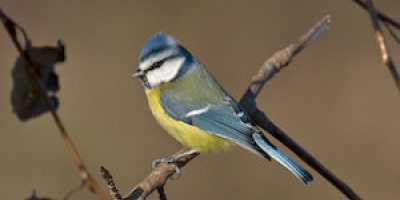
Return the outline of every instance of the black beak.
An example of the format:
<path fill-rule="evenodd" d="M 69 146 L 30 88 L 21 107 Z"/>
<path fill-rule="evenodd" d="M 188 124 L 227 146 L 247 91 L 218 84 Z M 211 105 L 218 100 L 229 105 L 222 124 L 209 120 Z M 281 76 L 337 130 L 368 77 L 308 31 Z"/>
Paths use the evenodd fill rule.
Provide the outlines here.
<path fill-rule="evenodd" d="M 132 78 L 133 77 L 136 78 L 140 78 L 144 76 L 145 74 L 145 72 L 139 69 L 133 74 Z"/>
<path fill-rule="evenodd" d="M 145 88 L 151 88 L 147 80 L 145 75 L 145 71 L 143 71 L 139 69 L 131 76 L 134 78 L 138 78 L 142 84 Z"/>

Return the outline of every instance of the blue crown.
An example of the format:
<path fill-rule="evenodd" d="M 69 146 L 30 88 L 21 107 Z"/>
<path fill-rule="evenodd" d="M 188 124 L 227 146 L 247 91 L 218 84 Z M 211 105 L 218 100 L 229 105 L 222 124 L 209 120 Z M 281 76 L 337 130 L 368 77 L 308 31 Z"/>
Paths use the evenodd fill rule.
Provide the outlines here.
<path fill-rule="evenodd" d="M 140 54 L 140 60 L 143 60 L 148 57 L 154 53 L 164 50 L 168 48 L 174 47 L 178 47 L 179 45 L 177 41 L 172 37 L 167 34 L 160 32 L 148 39 L 148 40 L 142 49 L 141 53 Z"/>

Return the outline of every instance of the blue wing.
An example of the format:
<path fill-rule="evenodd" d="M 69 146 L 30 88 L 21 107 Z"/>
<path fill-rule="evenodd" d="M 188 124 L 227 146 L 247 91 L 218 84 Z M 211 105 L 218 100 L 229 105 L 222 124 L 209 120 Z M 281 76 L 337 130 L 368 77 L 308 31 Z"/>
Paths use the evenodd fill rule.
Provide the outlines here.
<path fill-rule="evenodd" d="M 249 119 L 245 113 L 241 112 L 235 101 L 231 98 L 227 97 L 225 102 L 222 102 L 218 104 L 210 104 L 206 102 L 199 104 L 188 104 L 178 103 L 168 97 L 166 93 L 161 93 L 161 102 L 167 114 L 175 119 L 198 127 L 218 136 L 235 142 L 247 149 L 255 153 L 264 157 L 269 158 L 261 149 L 257 148 L 251 136 L 251 134 L 258 130 L 251 124 Z"/>
<path fill-rule="evenodd" d="M 259 130 L 253 126 L 250 122 L 245 122 L 241 120 L 245 113 L 237 114 L 232 107 L 226 104 L 220 104 L 218 105 L 209 105 L 205 107 L 203 112 L 197 114 L 191 115 L 192 112 L 187 115 L 191 120 L 192 125 L 194 125 L 208 132 L 216 135 L 223 138 L 230 140 L 251 151 L 265 158 L 269 159 L 269 156 L 262 151 L 255 143 L 252 138 L 252 134 L 259 132 Z"/>
<path fill-rule="evenodd" d="M 268 159 L 271 157 L 276 160 L 290 171 L 306 184 L 313 179 L 310 173 L 300 166 L 291 158 L 267 140 L 260 130 L 254 126 L 246 113 L 241 110 L 237 104 L 231 97 L 227 96 L 225 101 L 218 104 L 212 104 L 206 103 L 199 105 L 190 105 L 178 104 L 165 96 L 161 95 L 161 100 L 164 108 L 169 115 L 174 118 L 181 121 L 198 127 L 210 133 L 232 141 L 258 155 Z"/>

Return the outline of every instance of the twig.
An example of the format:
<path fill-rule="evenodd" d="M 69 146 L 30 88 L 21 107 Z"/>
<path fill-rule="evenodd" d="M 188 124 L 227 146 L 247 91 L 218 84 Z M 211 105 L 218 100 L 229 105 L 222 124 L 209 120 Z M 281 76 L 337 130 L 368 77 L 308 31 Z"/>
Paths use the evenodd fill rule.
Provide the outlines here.
<path fill-rule="evenodd" d="M 74 188 L 70 191 L 64 196 L 63 200 L 67 200 L 74 194 L 83 188 L 84 188 L 85 184 L 84 180 L 83 182 L 82 180 L 78 187 Z"/>
<path fill-rule="evenodd" d="M 152 172 L 133 189 L 122 199 L 127 200 L 146 199 L 147 196 L 151 194 L 154 190 L 158 190 L 165 185 L 166 181 L 175 173 L 175 168 L 173 165 L 165 163 L 160 163 Z M 196 153 L 179 159 L 177 164 L 181 168 L 187 164 L 191 160 L 200 154 Z M 188 151 L 187 147 L 181 149 L 170 157 L 174 157 Z"/>
<path fill-rule="evenodd" d="M 356 200 L 360 200 L 361 199 L 351 188 L 338 178 L 303 148 L 287 135 L 278 127 L 260 110 L 256 107 L 255 99 L 266 82 L 279 72 L 283 67 L 287 66 L 295 55 L 306 46 L 327 27 L 330 21 L 330 17 L 328 15 L 295 42 L 284 49 L 276 53 L 264 63 L 262 67 L 259 70 L 258 74 L 253 77 L 250 85 L 240 101 L 240 105 L 244 107 L 256 124 L 261 127 L 272 135 L 295 153 L 305 162 L 318 172 L 338 189 L 346 195 L 349 199 Z"/>
<path fill-rule="evenodd" d="M 122 196 L 120 195 L 119 190 L 118 190 L 111 174 L 105 167 L 101 166 L 101 175 L 102 177 L 107 183 L 109 191 L 109 194 L 112 196 L 113 200 L 122 200 Z"/>
<path fill-rule="evenodd" d="M 160 187 L 157 189 L 157 190 L 159 194 L 159 199 L 162 200 L 167 200 L 167 198 L 164 190 L 164 186 Z"/>
<path fill-rule="evenodd" d="M 373 4 L 372 0 L 366 0 L 368 9 L 376 36 L 379 46 L 381 52 L 382 60 L 383 64 L 387 66 L 394 80 L 398 90 L 400 91 L 400 78 L 395 65 L 387 49 L 384 36 L 383 35 L 378 19 L 378 15 L 376 10 Z"/>
<path fill-rule="evenodd" d="M 337 177 L 323 165 L 315 158 L 304 149 L 291 138 L 287 135 L 278 127 L 260 110 L 251 106 L 253 105 L 245 105 L 246 109 L 253 110 L 249 114 L 256 123 L 258 125 L 268 132 L 278 140 L 281 142 L 291 150 L 315 170 L 319 173 L 339 190 L 344 194 L 351 200 L 362 200 L 362 198 L 357 194 L 345 183 Z"/>
<path fill-rule="evenodd" d="M 397 36 L 395 32 L 390 26 L 387 22 L 383 22 L 384 25 L 388 31 L 394 39 L 398 45 L 399 43 L 400 45 L 400 40 L 399 36 Z"/>
<path fill-rule="evenodd" d="M 400 23 L 396 21 L 384 14 L 377 10 L 376 9 L 377 18 L 382 21 L 387 23 L 398 29 L 400 29 Z M 361 7 L 366 10 L 368 10 L 368 6 L 365 0 L 351 0 Z"/>
<path fill-rule="evenodd" d="M 89 189 L 100 197 L 100 199 L 107 200 L 106 194 L 104 194 L 99 186 L 92 177 L 85 166 L 82 159 L 79 154 L 74 144 L 68 134 L 61 120 L 53 106 L 52 106 L 48 97 L 42 85 L 41 85 L 37 75 L 36 69 L 30 56 L 26 51 L 24 51 L 20 43 L 17 38 L 16 27 L 21 30 L 26 41 L 28 38 L 25 31 L 5 14 L 0 7 L 0 16 L 1 20 L 14 44 L 25 63 L 25 68 L 32 83 L 36 93 L 46 100 L 46 105 L 49 109 L 56 124 L 62 136 L 67 148 L 72 156 L 80 172 L 80 176 L 81 178 Z"/>
<path fill-rule="evenodd" d="M 320 21 L 316 24 L 305 34 L 300 37 L 296 42 L 291 44 L 284 49 L 277 52 L 271 57 L 260 67 L 259 71 L 253 78 L 248 89 L 240 101 L 240 105 L 246 105 L 248 108 L 255 108 L 255 106 L 251 106 L 247 106 L 248 104 L 253 104 L 257 96 L 266 82 L 271 79 L 274 75 L 289 64 L 294 56 L 306 47 L 324 31 L 325 31 L 328 26 L 330 22 L 330 16 L 326 16 Z"/>

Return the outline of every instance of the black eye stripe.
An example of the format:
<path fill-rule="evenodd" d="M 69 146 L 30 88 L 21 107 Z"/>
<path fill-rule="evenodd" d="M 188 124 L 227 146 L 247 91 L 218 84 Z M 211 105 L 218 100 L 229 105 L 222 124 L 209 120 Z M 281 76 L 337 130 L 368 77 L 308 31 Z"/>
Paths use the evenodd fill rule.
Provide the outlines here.
<path fill-rule="evenodd" d="M 145 74 L 146 73 L 149 71 L 159 68 L 168 60 L 173 59 L 179 57 L 179 55 L 172 55 L 174 56 L 170 56 L 162 59 L 158 61 L 153 63 L 149 68 L 144 70 Z"/>
<path fill-rule="evenodd" d="M 147 69 L 147 71 L 156 69 L 157 68 L 161 67 L 161 66 L 165 61 L 165 59 L 158 61 L 154 63 L 150 66 L 151 67 Z"/>

